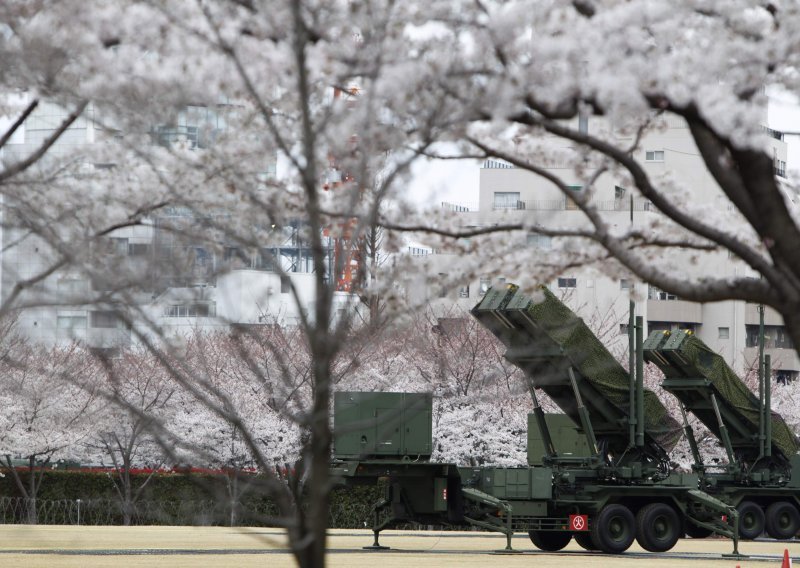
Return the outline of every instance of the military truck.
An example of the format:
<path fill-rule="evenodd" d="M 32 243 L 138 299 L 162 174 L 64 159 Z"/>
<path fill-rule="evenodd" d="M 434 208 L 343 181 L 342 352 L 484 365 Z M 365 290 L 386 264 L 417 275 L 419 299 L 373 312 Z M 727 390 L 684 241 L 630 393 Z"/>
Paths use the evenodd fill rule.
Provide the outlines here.
<path fill-rule="evenodd" d="M 638 346 L 637 373 L 628 374 L 577 316 L 543 287 L 534 302 L 513 285 L 490 289 L 471 313 L 507 346 L 506 358 L 525 371 L 534 408 L 529 426 L 528 468 L 469 468 L 430 462 L 430 396 L 395 393 L 337 393 L 335 399 L 335 449 L 334 474 L 346 484 L 386 481 L 386 496 L 374 507 L 374 549 L 380 549 L 379 531 L 402 522 L 475 526 L 505 534 L 509 551 L 513 532 L 527 532 L 533 544 L 544 551 L 562 550 L 574 538 L 584 549 L 621 554 L 636 540 L 647 550 L 657 552 L 671 549 L 689 525 L 731 538 L 737 555 L 738 515 L 736 509 L 698 489 L 698 475 L 670 471 L 667 451 L 680 435 L 680 425 L 671 419 L 655 395 L 643 388 L 642 329 L 641 317 L 636 323 Z M 546 392 L 566 414 L 547 417 L 538 403 L 536 390 Z"/>
<path fill-rule="evenodd" d="M 672 471 L 668 454 L 681 435 L 680 425 L 672 418 L 654 393 L 643 387 L 643 321 L 630 313 L 631 373 L 627 372 L 579 317 L 545 287 L 538 287 L 532 299 L 514 285 L 490 289 L 471 313 L 507 347 L 505 357 L 524 371 L 534 407 L 533 419 L 537 430 L 542 440 L 541 465 L 552 469 L 554 497 L 549 504 L 551 515 L 578 514 L 585 516 L 590 527 L 589 536 L 576 535 L 576 541 L 585 548 L 614 552 L 625 550 L 635 538 L 645 550 L 668 551 L 690 527 L 732 536 L 730 525 L 738 522 L 737 514 L 716 499 L 699 490 L 699 475 Z M 572 441 L 580 432 L 587 442 L 579 452 L 559 448 L 537 400 L 537 391 L 545 392 L 562 411 L 560 441 L 574 448 L 575 443 L 563 438 L 572 423 Z M 539 548 L 556 549 L 569 543 L 569 535 L 530 527 L 530 538 Z M 529 464 L 536 468 L 535 456 L 531 456 L 529 443 Z"/>
<path fill-rule="evenodd" d="M 800 529 L 800 443 L 781 416 L 771 411 L 770 382 L 763 377 L 770 377 L 770 357 L 759 357 L 759 397 L 755 396 L 724 360 L 691 332 L 686 330 L 673 332 L 654 331 L 644 344 L 644 359 L 656 365 L 665 375 L 662 387 L 677 397 L 681 404 L 686 435 L 693 455 L 693 470 L 699 474 L 704 491 L 737 508 L 740 516 L 740 536 L 744 539 L 753 539 L 765 532 L 774 539 L 792 539 Z M 727 463 L 723 465 L 703 463 L 692 429 L 686 418 L 687 411 L 696 416 L 721 442 L 727 454 Z M 704 536 L 703 530 L 696 530 L 694 536 Z M 763 330 L 761 351 L 763 356 Z"/>

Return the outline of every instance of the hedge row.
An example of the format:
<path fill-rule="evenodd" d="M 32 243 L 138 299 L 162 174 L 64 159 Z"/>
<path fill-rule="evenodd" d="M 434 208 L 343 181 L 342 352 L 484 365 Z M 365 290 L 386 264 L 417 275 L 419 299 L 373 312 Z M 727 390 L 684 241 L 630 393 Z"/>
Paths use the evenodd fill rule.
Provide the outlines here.
<path fill-rule="evenodd" d="M 244 475 L 239 480 L 240 497 L 232 503 L 225 475 L 167 473 L 154 475 L 140 497 L 134 520 L 135 524 L 181 524 L 230 525 L 233 516 L 234 524 L 250 526 L 273 526 L 277 510 L 273 502 L 262 490 L 257 476 Z M 122 524 L 120 503 L 110 473 L 63 471 L 46 471 L 37 496 L 37 507 L 46 509 L 46 515 L 39 513 L 40 522 L 71 524 L 76 522 L 74 508 L 63 505 L 81 500 L 83 508 L 78 521 L 88 524 Z M 372 522 L 371 507 L 382 495 L 382 488 L 374 486 L 361 486 L 335 490 L 332 495 L 329 522 L 330 528 L 361 528 Z M 0 511 L 0 522 L 24 522 L 24 506 L 20 505 L 22 496 L 10 472 L 0 470 L 0 504 L 6 508 Z M 134 475 L 134 488 L 146 479 L 146 475 Z M 22 471 L 23 479 L 28 475 Z"/>

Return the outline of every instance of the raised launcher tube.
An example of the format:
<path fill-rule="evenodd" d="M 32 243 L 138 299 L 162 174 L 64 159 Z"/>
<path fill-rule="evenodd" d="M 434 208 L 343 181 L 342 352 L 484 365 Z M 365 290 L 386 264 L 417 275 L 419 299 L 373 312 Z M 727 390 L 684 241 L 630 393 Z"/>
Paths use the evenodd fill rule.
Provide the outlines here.
<path fill-rule="evenodd" d="M 628 373 L 607 350 L 581 319 L 544 287 L 540 287 L 533 299 L 513 285 L 490 289 L 471 313 L 507 346 L 505 357 L 523 370 L 534 387 L 541 388 L 577 425 L 582 423 L 568 371 L 573 368 L 577 386 L 603 456 L 614 466 L 633 461 L 666 464 L 668 452 L 680 436 L 681 428 L 651 391 L 644 390 L 644 445 L 638 451 L 630 446 L 630 385 Z"/>
<path fill-rule="evenodd" d="M 721 441 L 726 434 L 720 426 L 724 423 L 733 453 L 739 461 L 752 465 L 763 457 L 759 429 L 761 414 L 759 400 L 725 362 L 723 358 L 690 332 L 680 331 L 669 333 L 657 331 L 651 333 L 644 345 L 645 360 L 656 364 L 666 376 L 661 386 L 677 397 L 688 411 L 692 412 Z M 771 444 L 768 459 L 777 464 L 788 465 L 788 459 L 800 449 L 797 438 L 781 417 L 775 413 L 770 413 Z M 719 412 L 718 420 L 714 402 Z"/>

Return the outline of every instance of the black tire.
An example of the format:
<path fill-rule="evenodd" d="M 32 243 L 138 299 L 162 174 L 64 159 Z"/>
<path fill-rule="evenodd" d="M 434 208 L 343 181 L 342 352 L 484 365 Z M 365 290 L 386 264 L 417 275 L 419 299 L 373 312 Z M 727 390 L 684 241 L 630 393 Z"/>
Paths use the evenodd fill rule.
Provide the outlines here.
<path fill-rule="evenodd" d="M 593 521 L 591 528 L 591 538 L 596 549 L 606 553 L 617 554 L 622 553 L 630 547 L 636 535 L 634 515 L 627 507 L 617 504 L 612 504 L 604 507 Z"/>
<path fill-rule="evenodd" d="M 770 504 L 766 511 L 765 519 L 766 531 L 769 536 L 775 539 L 782 540 L 793 538 L 800 529 L 800 514 L 797 509 L 792 503 L 785 501 L 780 501 Z"/>
<path fill-rule="evenodd" d="M 564 531 L 543 531 L 531 530 L 528 532 L 531 542 L 540 550 L 552 552 L 561 550 L 568 545 L 572 537 L 571 533 Z"/>
<path fill-rule="evenodd" d="M 681 535 L 681 521 L 674 508 L 664 503 L 650 503 L 638 511 L 636 518 L 636 540 L 646 550 L 652 552 L 664 552 L 673 548 Z"/>
<path fill-rule="evenodd" d="M 597 549 L 594 544 L 591 537 L 591 533 L 588 531 L 581 532 L 577 532 L 573 533 L 573 537 L 575 541 L 579 546 L 585 550 L 590 551 L 596 551 Z"/>
<path fill-rule="evenodd" d="M 709 537 L 713 532 L 713 530 L 702 527 L 697 526 L 691 523 L 687 522 L 685 525 L 685 532 L 686 536 L 696 539 L 701 539 Z"/>
<path fill-rule="evenodd" d="M 743 501 L 736 507 L 739 514 L 739 534 L 741 539 L 746 540 L 752 540 L 758 537 L 764 532 L 765 524 L 765 517 L 764 512 L 759 505 L 751 501 Z"/>

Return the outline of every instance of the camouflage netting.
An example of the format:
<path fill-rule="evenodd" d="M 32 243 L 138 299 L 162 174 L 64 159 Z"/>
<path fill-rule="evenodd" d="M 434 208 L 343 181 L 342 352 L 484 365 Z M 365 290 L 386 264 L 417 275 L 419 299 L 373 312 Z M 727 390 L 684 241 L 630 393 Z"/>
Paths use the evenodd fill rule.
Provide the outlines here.
<path fill-rule="evenodd" d="M 703 377 L 711 381 L 720 396 L 730 406 L 739 412 L 744 419 L 755 427 L 754 432 L 758 432 L 759 418 L 759 400 L 729 366 L 721 356 L 712 350 L 701 340 L 693 335 L 687 335 L 677 350 L 698 370 Z M 798 440 L 780 415 L 773 412 L 771 417 L 772 423 L 772 440 L 773 448 L 778 448 L 787 458 L 798 452 Z M 715 424 L 707 425 L 714 431 L 718 430 Z"/>
<path fill-rule="evenodd" d="M 561 348 L 563 354 L 558 357 L 566 357 L 574 368 L 604 397 L 620 411 L 622 415 L 628 416 L 630 397 L 630 381 L 628 373 L 580 318 L 545 287 L 541 287 L 535 301 L 520 295 L 516 286 L 509 286 L 506 298 L 500 305 L 499 311 L 503 311 L 514 296 L 513 306 L 526 305 L 526 311 L 544 334 Z M 645 388 L 644 399 L 645 433 L 668 452 L 674 447 L 680 437 L 681 426 L 672 418 L 653 392 Z M 547 392 L 566 413 L 569 407 L 574 406 L 571 393 L 568 399 L 556 401 L 552 393 Z M 530 340 L 542 344 L 542 352 L 546 351 L 548 341 L 530 334 Z M 628 425 L 620 423 L 620 437 L 628 436 Z M 568 377 L 564 375 L 564 381 L 569 381 Z M 571 391 L 561 390 L 565 394 Z"/>
<path fill-rule="evenodd" d="M 628 413 L 630 390 L 628 373 L 580 318 L 546 288 L 541 287 L 541 301 L 531 301 L 527 311 L 546 334 L 559 345 L 575 367 L 597 390 L 624 413 Z M 674 447 L 681 435 L 681 428 L 678 422 L 673 419 L 652 390 L 644 389 L 645 432 L 668 452 Z"/>

